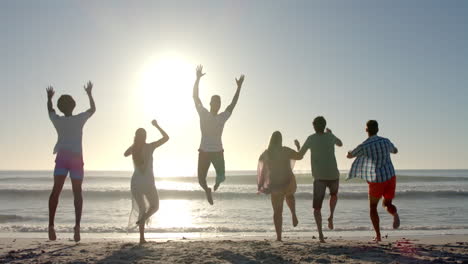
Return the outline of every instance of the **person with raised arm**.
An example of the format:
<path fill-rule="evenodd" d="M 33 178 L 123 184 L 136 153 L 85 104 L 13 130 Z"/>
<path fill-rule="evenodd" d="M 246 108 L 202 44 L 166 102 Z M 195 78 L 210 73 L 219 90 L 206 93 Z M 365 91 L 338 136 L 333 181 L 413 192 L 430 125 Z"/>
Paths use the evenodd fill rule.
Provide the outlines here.
<path fill-rule="evenodd" d="M 158 124 L 156 120 L 152 120 L 152 125 L 157 128 L 162 135 L 162 138 L 151 143 L 146 143 L 146 138 L 147 134 L 145 129 L 141 128 L 136 130 L 133 144 L 125 151 L 124 156 L 127 157 L 131 155 L 133 160 L 134 170 L 131 180 L 132 208 L 129 219 L 129 227 L 135 224 L 139 227 L 140 239 L 140 244 L 147 243 L 144 236 L 145 224 L 149 223 L 151 216 L 159 210 L 159 199 L 157 190 L 155 184 L 153 169 L 153 153 L 155 149 L 164 144 L 169 140 L 169 136 Z M 135 223 L 134 218 L 137 218 Z"/>
<path fill-rule="evenodd" d="M 58 109 L 64 114 L 61 116 L 57 115 L 53 107 L 52 99 L 55 93 L 54 88 L 50 85 L 46 90 L 48 99 L 47 106 L 50 119 L 56 130 L 58 137 L 53 153 L 56 154 L 54 173 L 54 183 L 52 191 L 49 198 L 49 219 L 48 234 L 49 240 L 56 240 L 55 223 L 55 216 L 60 194 L 67 176 L 69 173 L 71 180 L 74 199 L 75 215 L 74 238 L 76 242 L 80 241 L 80 226 L 83 202 L 82 193 L 82 184 L 84 176 L 84 165 L 82 151 L 82 138 L 84 123 L 95 113 L 96 108 L 92 93 L 93 84 L 89 82 L 83 87 L 89 98 L 90 108 L 86 111 L 77 115 L 73 115 L 73 111 L 76 105 L 74 99 L 69 95 L 62 95 L 57 102 Z"/>
<path fill-rule="evenodd" d="M 356 158 L 353 163 L 349 173 L 347 179 L 356 178 L 360 178 L 366 180 L 368 184 L 368 192 L 370 211 L 370 216 L 376 235 L 374 241 L 378 242 L 381 241 L 380 224 L 380 219 L 377 211 L 377 207 L 380 200 L 383 197 L 382 205 L 393 218 L 393 228 L 396 229 L 400 227 L 400 219 L 395 206 L 392 202 L 395 196 L 396 182 L 395 170 L 389 154 L 397 154 L 398 150 L 389 139 L 377 135 L 379 128 L 377 120 L 369 120 L 366 125 L 366 130 L 368 137 L 365 141 L 347 154 L 347 158 L 351 159 Z"/>
<path fill-rule="evenodd" d="M 282 145 L 282 135 L 279 131 L 275 131 L 272 135 L 267 149 L 260 155 L 257 172 L 257 181 L 258 193 L 271 194 L 271 202 L 273 210 L 273 220 L 277 237 L 277 241 L 282 241 L 282 220 L 283 205 L 285 200 L 291 212 L 293 226 L 296 227 L 299 222 L 296 213 L 295 199 L 294 195 L 297 188 L 295 176 L 293 170 L 295 160 L 303 159 L 299 153 L 288 147 Z M 298 152 L 300 148 L 299 142 L 296 139 L 295 143 Z"/>
<path fill-rule="evenodd" d="M 310 149 L 310 155 L 312 175 L 314 179 L 313 188 L 313 202 L 314 216 L 317 227 L 320 242 L 324 244 L 325 240 L 322 229 L 322 219 L 321 210 L 327 187 L 329 189 L 330 195 L 330 199 L 329 203 L 330 209 L 330 215 L 328 219 L 328 229 L 334 229 L 333 220 L 335 210 L 338 198 L 339 180 L 340 174 L 337 165 L 335 154 L 335 146 L 341 147 L 342 143 L 340 139 L 334 135 L 328 127 L 326 130 L 326 119 L 322 116 L 318 116 L 313 121 L 313 125 L 315 133 L 309 136 L 300 150 L 299 153 L 302 157 Z"/>
<path fill-rule="evenodd" d="M 219 113 L 221 106 L 221 99 L 219 95 L 212 95 L 210 103 L 210 112 L 203 105 L 199 97 L 199 84 L 200 80 L 205 74 L 203 71 L 203 66 L 199 65 L 196 69 L 196 80 L 193 89 L 193 97 L 196 109 L 200 117 L 201 141 L 198 158 L 198 177 L 199 183 L 205 192 L 208 202 L 213 206 L 212 190 L 208 187 L 206 179 L 210 165 L 213 164 L 216 172 L 216 179 L 214 187 L 214 192 L 218 189 L 220 185 L 225 179 L 225 168 L 224 151 L 222 143 L 222 135 L 225 123 L 231 115 L 238 101 L 244 79 L 244 75 L 240 75 L 239 79 L 236 78 L 237 89 L 230 105 L 226 108 L 224 112 Z"/>

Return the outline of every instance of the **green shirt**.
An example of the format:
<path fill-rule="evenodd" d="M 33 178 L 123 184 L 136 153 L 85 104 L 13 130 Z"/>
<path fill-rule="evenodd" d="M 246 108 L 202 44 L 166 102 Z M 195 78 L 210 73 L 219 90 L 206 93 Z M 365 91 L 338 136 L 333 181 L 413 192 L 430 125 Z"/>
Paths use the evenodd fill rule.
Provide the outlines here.
<path fill-rule="evenodd" d="M 311 164 L 312 171 L 312 175 L 315 179 L 324 180 L 334 180 L 339 179 L 340 174 L 338 169 L 336 160 L 335 155 L 335 144 L 340 141 L 332 133 L 328 133 L 318 134 L 317 133 L 308 137 L 303 147 L 306 150 L 310 150 Z"/>

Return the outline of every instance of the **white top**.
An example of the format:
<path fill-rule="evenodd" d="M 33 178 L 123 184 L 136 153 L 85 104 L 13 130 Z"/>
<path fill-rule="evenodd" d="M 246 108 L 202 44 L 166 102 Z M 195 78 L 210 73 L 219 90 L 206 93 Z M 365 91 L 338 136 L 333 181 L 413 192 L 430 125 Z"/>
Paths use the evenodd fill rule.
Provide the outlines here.
<path fill-rule="evenodd" d="M 199 114 L 200 118 L 200 126 L 202 137 L 200 146 L 199 150 L 206 152 L 219 152 L 223 151 L 222 138 L 223 129 L 226 122 L 232 114 L 227 111 L 221 113 L 216 115 L 211 113 L 200 104 L 196 104 L 196 108 Z"/>
<path fill-rule="evenodd" d="M 150 205 L 149 200 L 158 199 L 155 183 L 153 169 L 153 153 L 155 149 L 156 144 L 145 144 L 142 149 L 143 164 L 141 167 L 134 165 L 134 172 L 131 179 L 132 205 L 132 209 L 130 213 L 129 221 L 127 230 L 131 230 L 135 226 L 135 222 L 142 217 L 145 211 L 141 211 L 135 197 L 139 197 L 143 198 L 144 205 L 145 209 L 148 209 Z M 148 197 L 147 194 L 156 194 L 156 197 L 152 196 Z M 146 222 L 147 225 L 151 220 L 151 217 Z M 133 150 L 133 145 L 130 149 L 131 153 Z"/>
<path fill-rule="evenodd" d="M 83 127 L 86 122 L 92 114 L 89 112 L 84 112 L 77 115 L 67 117 L 58 115 L 54 112 L 49 112 L 49 117 L 53 124 L 57 132 L 58 138 L 53 153 L 56 154 L 57 152 L 65 150 L 73 152 L 73 153 L 82 154 L 82 133 Z"/>

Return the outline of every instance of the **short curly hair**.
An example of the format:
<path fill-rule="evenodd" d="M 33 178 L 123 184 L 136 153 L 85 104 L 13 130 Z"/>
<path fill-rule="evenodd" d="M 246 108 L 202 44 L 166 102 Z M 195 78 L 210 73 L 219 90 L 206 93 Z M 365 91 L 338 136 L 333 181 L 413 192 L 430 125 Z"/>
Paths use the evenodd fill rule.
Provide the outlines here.
<path fill-rule="evenodd" d="M 324 117 L 322 116 L 317 116 L 313 121 L 313 125 L 316 132 L 323 133 L 325 129 L 326 125 L 326 121 Z"/>
<path fill-rule="evenodd" d="M 58 109 L 63 113 L 71 113 L 75 107 L 77 105 L 71 95 L 62 95 L 58 100 L 57 105 Z"/>

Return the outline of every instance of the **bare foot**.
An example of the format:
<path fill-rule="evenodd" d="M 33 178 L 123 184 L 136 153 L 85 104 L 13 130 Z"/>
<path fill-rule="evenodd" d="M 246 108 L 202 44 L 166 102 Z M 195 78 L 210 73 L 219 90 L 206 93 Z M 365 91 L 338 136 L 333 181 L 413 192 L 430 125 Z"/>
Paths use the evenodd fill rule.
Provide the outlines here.
<path fill-rule="evenodd" d="M 148 242 L 144 239 L 140 239 L 140 240 L 139 244 L 141 244 L 139 245 L 144 244 Z"/>
<path fill-rule="evenodd" d="M 294 226 L 295 228 L 298 224 L 299 223 L 296 215 L 294 214 L 292 217 L 293 228 Z"/>
<path fill-rule="evenodd" d="M 394 229 L 398 229 L 400 225 L 400 219 L 398 213 L 396 213 L 392 216 L 394 217 L 393 223 L 393 227 Z"/>
<path fill-rule="evenodd" d="M 218 187 L 219 189 L 220 183 L 216 183 L 214 186 L 214 191 L 217 191 Z"/>
<path fill-rule="evenodd" d="M 320 243 L 326 243 L 326 242 L 323 236 L 320 236 L 319 239 Z"/>
<path fill-rule="evenodd" d="M 278 242 L 282 242 L 282 239 L 281 238 L 277 238 L 276 241 Z"/>
<path fill-rule="evenodd" d="M 56 235 L 55 231 L 54 226 L 49 226 L 48 229 L 48 234 L 49 240 L 54 241 L 56 240 Z"/>
<path fill-rule="evenodd" d="M 75 226 L 74 229 L 74 240 L 75 242 L 79 242 L 81 240 L 80 233 L 80 226 Z"/>
<path fill-rule="evenodd" d="M 335 229 L 334 228 L 333 221 L 333 217 L 329 217 L 328 220 L 328 228 L 331 230 Z"/>
<path fill-rule="evenodd" d="M 377 243 L 382 241 L 380 236 L 376 236 L 378 237 L 374 237 L 373 242 L 376 242 Z"/>
<path fill-rule="evenodd" d="M 210 188 L 209 188 L 205 191 L 207 199 L 210 205 L 213 205 L 213 202 L 212 193 Z"/>

